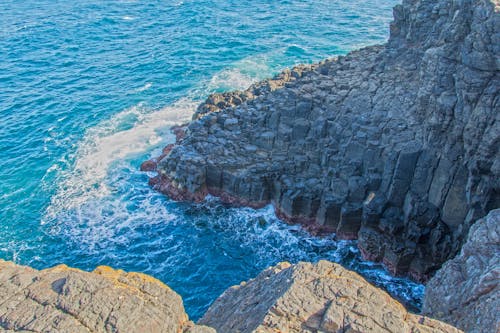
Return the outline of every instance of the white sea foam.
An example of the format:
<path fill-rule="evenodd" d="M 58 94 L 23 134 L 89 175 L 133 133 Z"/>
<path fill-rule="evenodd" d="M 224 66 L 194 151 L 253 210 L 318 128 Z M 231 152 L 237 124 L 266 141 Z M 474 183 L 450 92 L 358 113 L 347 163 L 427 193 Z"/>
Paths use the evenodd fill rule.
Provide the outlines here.
<path fill-rule="evenodd" d="M 160 223 L 167 223 L 176 217 L 170 213 L 162 200 L 155 200 L 159 195 L 149 192 L 144 195 L 140 191 L 131 187 L 122 191 L 118 188 L 117 195 L 93 199 L 89 199 L 80 205 L 69 210 L 58 211 L 56 222 L 51 224 L 50 233 L 64 236 L 64 238 L 77 244 L 81 253 L 92 254 L 103 248 L 109 248 L 111 256 L 117 253 L 110 248 L 121 245 L 129 245 L 131 240 L 141 238 L 142 234 L 137 229 L 145 226 Z M 118 171 L 111 176 L 113 181 L 120 183 L 128 182 L 130 179 L 119 174 L 122 171 Z M 135 201 L 132 205 L 129 200 Z M 119 187 L 125 184 L 118 184 Z"/>
<path fill-rule="evenodd" d="M 216 91 L 227 90 L 227 87 L 230 86 L 237 90 L 243 90 L 249 87 L 253 83 L 256 81 L 247 75 L 243 74 L 239 68 L 235 68 L 233 69 L 227 69 L 220 72 L 213 76 L 208 86 L 208 90 Z"/>
<path fill-rule="evenodd" d="M 175 139 L 168 129 L 172 126 L 189 120 L 200 98 L 215 91 L 234 89 L 245 89 L 268 73 L 269 69 L 266 64 L 266 57 L 242 59 L 229 68 L 214 75 L 211 79 L 189 93 L 190 98 L 180 100 L 160 110 L 150 110 L 142 103 L 123 111 L 89 129 L 82 140 L 76 145 L 75 152 L 60 161 L 47 170 L 45 180 L 58 182 L 56 192 L 53 196 L 42 220 L 42 224 L 49 224 L 52 233 L 64 235 L 72 239 L 86 249 L 91 250 L 103 244 L 127 242 L 124 234 L 132 235 L 136 227 L 141 225 L 168 221 L 173 219 L 163 201 L 159 200 L 159 195 L 148 189 L 144 179 L 140 179 L 141 184 L 133 183 L 141 176 L 131 162 L 135 156 L 143 155 L 148 151 L 157 150 Z M 152 84 L 148 83 L 139 89 L 143 91 L 150 88 Z M 249 212 L 241 212 L 238 219 L 242 218 Z"/>
<path fill-rule="evenodd" d="M 158 145 L 167 140 L 174 140 L 168 130 L 171 126 L 186 121 L 190 118 L 197 103 L 190 100 L 181 100 L 158 111 L 150 112 L 145 106 L 140 104 L 119 113 L 111 118 L 88 130 L 83 140 L 79 143 L 73 158 L 73 165 L 59 175 L 60 182 L 56 193 L 51 200 L 51 204 L 47 210 L 47 217 L 52 217 L 62 210 L 68 210 L 76 208 L 88 201 L 104 197 L 110 194 L 109 186 L 106 177 L 114 162 L 122 160 L 132 155 L 145 152 L 153 146 Z"/>
<path fill-rule="evenodd" d="M 151 88 L 153 84 L 150 82 L 148 82 L 143 86 L 134 90 L 133 92 L 137 93 L 138 92 L 142 92 L 147 90 Z"/>
<path fill-rule="evenodd" d="M 58 226 L 63 215 L 66 222 L 73 219 L 74 227 L 71 232 L 78 234 L 84 232 L 75 226 L 85 223 L 89 227 L 101 220 L 102 229 L 96 225 L 90 229 L 100 236 L 106 235 L 106 223 L 102 223 L 107 214 L 120 221 L 120 213 L 128 211 L 122 207 L 128 201 L 114 195 L 116 183 L 129 175 L 117 172 L 112 176 L 110 170 L 126 169 L 131 167 L 129 162 L 122 162 L 153 149 L 158 149 L 175 139 L 169 130 L 170 126 L 188 121 L 199 102 L 195 100 L 217 90 L 244 89 L 260 78 L 253 75 L 260 70 L 266 72 L 266 66 L 248 58 L 236 63 L 229 69 L 223 70 L 215 75 L 211 79 L 189 93 L 193 98 L 182 99 L 165 108 L 156 111 L 150 110 L 142 103 L 123 111 L 89 129 L 82 140 L 77 144 L 75 152 L 58 163 L 59 167 L 54 166 L 47 170 L 47 179 L 54 179 L 52 173 L 57 172 L 57 189 L 42 219 L 43 224 L 56 221 Z M 153 86 L 150 82 L 135 91 L 144 91 Z M 136 216 L 129 216 L 133 220 Z M 165 212 L 159 215 L 165 216 Z"/>
<path fill-rule="evenodd" d="M 134 178 L 140 173 L 131 162 L 133 157 L 165 144 L 175 139 L 168 129 L 173 125 L 187 121 L 191 116 L 196 104 L 191 100 L 180 100 L 172 105 L 156 111 L 148 110 L 145 106 L 140 104 L 125 110 L 89 129 L 78 145 L 74 154 L 66 160 L 62 160 L 50 167 L 46 174 L 47 179 L 53 179 L 52 174 L 57 171 L 59 183 L 42 220 L 42 224 L 50 224 L 50 233 L 64 235 L 68 240 L 72 240 L 86 253 L 92 253 L 101 247 L 127 244 L 129 237 L 133 236 L 135 229 L 143 225 L 169 221 L 173 218 L 161 201 L 154 199 L 159 196 L 151 191 L 144 191 L 147 185 L 142 178 L 142 188 L 135 189 Z"/>
<path fill-rule="evenodd" d="M 272 72 L 270 67 L 268 64 L 269 59 L 267 54 L 248 57 L 236 62 L 230 67 L 222 70 L 214 75 L 207 84 L 203 87 L 204 93 L 209 93 L 232 90 L 245 90 L 251 85 L 269 76 Z"/>

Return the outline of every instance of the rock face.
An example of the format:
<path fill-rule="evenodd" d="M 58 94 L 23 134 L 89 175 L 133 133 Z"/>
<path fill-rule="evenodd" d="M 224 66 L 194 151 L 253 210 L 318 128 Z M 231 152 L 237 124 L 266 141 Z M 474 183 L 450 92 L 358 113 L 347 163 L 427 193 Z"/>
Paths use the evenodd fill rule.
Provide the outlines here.
<path fill-rule="evenodd" d="M 407 274 L 424 282 L 445 261 L 457 253 L 472 223 L 492 209 L 500 207 L 500 93 L 500 17 L 498 0 L 447 0 L 439 1 L 406 0 L 395 8 L 387 45 L 365 48 L 343 57 L 286 71 L 276 78 L 257 84 L 246 91 L 213 95 L 203 104 L 169 153 L 158 161 L 158 175 L 149 182 L 156 189 L 176 199 L 201 201 L 209 193 L 229 203 L 259 207 L 272 201 L 279 216 L 288 221 L 302 223 L 317 232 L 335 232 L 338 238 L 359 238 L 359 246 L 366 258 L 383 262 L 394 274 Z"/>
<path fill-rule="evenodd" d="M 450 323 L 468 332 L 500 332 L 500 239 L 500 210 L 494 210 L 471 227 L 467 241 L 457 257 L 447 262 L 443 266 L 428 283 L 424 300 L 423 312 Z"/>
<path fill-rule="evenodd" d="M 104 332 L 149 333 L 180 332 L 203 333 L 215 332 L 213 329 L 195 325 L 189 321 L 184 309 L 181 297 L 168 287 L 159 281 L 146 275 L 137 273 L 128 273 L 101 266 L 91 273 L 81 271 L 62 265 L 40 271 L 0 260 L 0 332 L 66 332 L 70 333 L 85 332 Z"/>
<path fill-rule="evenodd" d="M 452 326 L 433 319 L 408 313 L 402 305 L 393 299 L 385 292 L 371 285 L 356 273 L 344 269 L 340 265 L 325 261 L 314 264 L 302 263 L 292 266 L 285 262 L 262 272 L 257 278 L 229 289 L 211 306 L 198 325 L 190 321 L 184 310 L 181 297 L 161 282 L 149 276 L 138 273 L 129 273 L 103 266 L 90 273 L 62 265 L 39 271 L 31 268 L 0 260 L 0 332 L 41 332 L 76 333 L 80 332 L 167 333 L 208 333 L 225 332 L 445 332 L 461 332 Z"/>
<path fill-rule="evenodd" d="M 456 329 L 436 320 L 408 313 L 403 306 L 383 291 L 371 285 L 356 273 L 348 271 L 337 264 L 325 261 L 321 261 L 315 264 L 302 263 L 292 266 L 285 262 L 264 271 L 256 278 L 240 285 L 232 287 L 216 300 L 199 322 L 215 328 L 220 332 L 270 332 L 399 332 L 460 332 Z"/>

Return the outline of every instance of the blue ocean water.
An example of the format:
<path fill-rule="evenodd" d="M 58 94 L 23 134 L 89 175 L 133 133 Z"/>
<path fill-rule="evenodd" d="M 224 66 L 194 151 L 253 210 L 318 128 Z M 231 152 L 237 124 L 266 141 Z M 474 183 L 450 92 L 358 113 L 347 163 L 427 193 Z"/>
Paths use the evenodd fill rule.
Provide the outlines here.
<path fill-rule="evenodd" d="M 214 299 L 228 287 L 255 276 L 261 269 L 281 261 L 331 259 L 356 270 L 410 305 L 419 306 L 424 287 L 409 280 L 391 277 L 380 265 L 361 261 L 354 242 L 340 242 L 312 237 L 296 226 L 289 226 L 276 219 L 270 207 L 259 210 L 228 208 L 212 199 L 201 205 L 174 202 L 147 187 L 147 175 L 138 171 L 141 161 L 155 155 L 173 138 L 167 129 L 172 125 L 189 119 L 197 103 L 212 92 L 247 88 L 251 83 L 298 63 L 310 62 L 345 53 L 352 49 L 386 41 L 392 6 L 398 1 L 322 0 L 243 1 L 225 0 L 146 1 L 4 0 L 0 2 L 0 217 L 0 258 L 42 268 L 62 263 L 88 270 L 102 264 L 150 274 L 165 282 L 182 295 L 189 315 L 196 320 Z"/>

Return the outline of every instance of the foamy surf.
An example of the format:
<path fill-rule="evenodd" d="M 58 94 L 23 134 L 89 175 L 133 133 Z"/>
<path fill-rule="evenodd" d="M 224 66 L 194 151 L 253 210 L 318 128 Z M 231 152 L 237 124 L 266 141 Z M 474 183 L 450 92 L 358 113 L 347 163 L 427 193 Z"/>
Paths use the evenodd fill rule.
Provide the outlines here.
<path fill-rule="evenodd" d="M 143 92 L 150 89 L 151 88 L 153 84 L 151 82 L 147 82 L 147 83 L 143 85 L 143 86 L 133 90 L 132 92 L 135 93 Z"/>
<path fill-rule="evenodd" d="M 238 68 L 232 69 L 227 69 L 220 72 L 212 78 L 208 86 L 208 90 L 215 91 L 227 91 L 229 86 L 234 87 L 233 90 L 243 90 L 247 88 L 256 81 L 256 80 L 245 74 Z"/>
<path fill-rule="evenodd" d="M 193 94 L 197 96 L 206 96 L 215 92 L 222 92 L 234 90 L 245 90 L 255 83 L 271 76 L 281 69 L 271 64 L 272 54 L 265 53 L 244 58 L 236 62 L 231 66 L 220 71 L 214 74 L 208 82 L 203 82 L 193 90 Z"/>
<path fill-rule="evenodd" d="M 196 106 L 196 102 L 189 100 L 180 100 L 172 105 L 157 111 L 148 110 L 146 106 L 140 104 L 123 111 L 94 127 L 89 129 L 70 160 L 74 161 L 72 166 L 62 172 L 58 177 L 60 181 L 56 193 L 51 199 L 51 203 L 46 212 L 46 217 L 53 218 L 59 211 L 77 208 L 87 201 L 105 197 L 111 193 L 107 179 L 108 173 L 114 162 L 122 160 L 133 155 L 143 153 L 153 147 L 173 141 L 173 137 L 169 132 L 169 127 L 189 120 Z"/>
<path fill-rule="evenodd" d="M 267 55 L 241 59 L 229 68 L 224 69 L 217 73 L 209 80 L 201 83 L 198 87 L 191 90 L 186 98 L 181 99 L 171 105 L 156 111 L 151 110 L 141 103 L 125 110 L 89 129 L 78 144 L 75 152 L 69 156 L 68 160 L 73 162 L 61 168 L 54 167 L 47 170 L 47 175 L 56 170 L 58 183 L 56 193 L 51 197 L 51 202 L 42 219 L 42 224 L 56 220 L 62 212 L 65 216 L 69 210 L 74 212 L 79 220 L 88 220 L 82 212 L 82 207 L 88 203 L 108 197 L 113 193 L 110 186 L 113 182 L 109 174 L 110 168 L 117 168 L 116 164 L 122 162 L 126 159 L 166 145 L 175 139 L 168 129 L 174 125 L 189 121 L 200 99 L 213 92 L 247 88 L 269 72 L 269 68 L 266 63 Z M 149 82 L 133 92 L 141 92 L 150 88 L 153 84 Z M 102 217 L 92 216 L 92 221 Z M 93 208 L 96 212 L 101 210 Z M 106 233 L 103 229 L 100 233 Z"/>

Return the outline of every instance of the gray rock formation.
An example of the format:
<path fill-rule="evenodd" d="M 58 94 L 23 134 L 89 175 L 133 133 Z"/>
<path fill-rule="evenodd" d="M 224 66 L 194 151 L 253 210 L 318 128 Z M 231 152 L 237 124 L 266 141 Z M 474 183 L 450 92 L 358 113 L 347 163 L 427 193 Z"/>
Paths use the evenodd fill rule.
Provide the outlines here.
<path fill-rule="evenodd" d="M 468 238 L 459 255 L 445 264 L 428 283 L 424 300 L 423 312 L 450 323 L 468 332 L 482 332 L 487 333 L 500 331 L 500 210 L 494 210 L 471 227 Z"/>
<path fill-rule="evenodd" d="M 70 333 L 85 332 L 163 333 L 168 332 L 215 333 L 214 329 L 195 325 L 189 321 L 184 309 L 181 297 L 168 287 L 159 281 L 146 275 L 137 273 L 127 273 L 100 265 L 92 274 L 62 265 L 41 271 L 0 260 L 0 332 L 66 332 Z"/>
<path fill-rule="evenodd" d="M 292 266 L 287 263 L 281 263 L 264 271 L 256 278 L 229 289 L 213 303 L 199 323 L 216 328 L 218 332 L 237 332 L 241 333 L 254 332 L 312 332 L 398 332 L 460 332 L 453 327 L 433 319 L 408 313 L 403 306 L 383 291 L 371 285 L 356 273 L 344 269 L 340 265 L 325 261 L 321 261 L 315 264 L 301 263 Z"/>
<path fill-rule="evenodd" d="M 500 17 L 498 0 L 444 0 L 440 1 L 404 0 L 402 5 L 395 6 L 389 42 L 385 45 L 370 47 L 311 66 L 304 66 L 287 71 L 273 80 L 265 81 L 245 91 L 210 96 L 198 111 L 177 142 L 158 162 L 158 176 L 149 181 L 153 187 L 175 199 L 201 201 L 209 192 L 229 203 L 259 207 L 272 201 L 279 216 L 291 222 L 300 222 L 317 232 L 335 232 L 339 238 L 359 238 L 359 246 L 366 258 L 383 262 L 394 274 L 407 274 L 423 282 L 444 262 L 457 253 L 472 223 L 492 209 L 500 207 L 500 93 Z"/>

